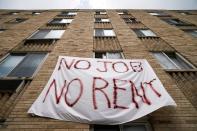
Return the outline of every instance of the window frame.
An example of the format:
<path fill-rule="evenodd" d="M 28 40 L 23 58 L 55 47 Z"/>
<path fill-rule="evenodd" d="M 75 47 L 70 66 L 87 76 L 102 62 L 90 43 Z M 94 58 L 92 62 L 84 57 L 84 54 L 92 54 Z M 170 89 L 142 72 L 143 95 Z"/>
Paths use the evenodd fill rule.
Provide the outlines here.
<path fill-rule="evenodd" d="M 197 29 L 183 29 L 184 32 L 189 35 L 193 37 L 193 38 L 197 38 Z M 193 35 L 192 32 L 196 32 L 196 35 Z"/>
<path fill-rule="evenodd" d="M 116 37 L 116 34 L 113 28 L 95 28 L 93 34 L 94 32 L 94 37 L 112 37 Z M 105 35 L 105 30 L 110 30 L 114 33 L 111 35 Z M 99 35 L 97 36 L 96 34 L 96 30 L 102 30 L 102 31 L 104 35 Z"/>
<path fill-rule="evenodd" d="M 177 18 L 166 18 L 162 19 L 162 20 L 170 25 L 179 26 L 194 26 L 194 24 L 188 22 L 183 20 L 181 20 Z M 172 22 L 173 21 L 175 22 Z"/>
<path fill-rule="evenodd" d="M 95 51 L 93 52 L 93 58 L 96 58 L 96 59 L 109 59 L 109 58 L 107 58 L 107 53 L 120 53 L 120 54 L 122 58 L 121 59 L 125 59 L 124 53 L 122 51 L 120 52 L 120 51 L 113 51 L 113 52 L 109 52 L 109 51 L 102 51 L 103 52 L 99 51 L 99 52 Z M 97 58 L 95 57 L 96 56 L 96 53 L 101 53 L 104 54 L 105 53 L 106 58 Z M 120 59 L 120 58 L 119 59 Z"/>
<path fill-rule="evenodd" d="M 131 30 L 134 32 L 136 33 L 134 34 L 138 35 L 136 36 L 140 38 L 143 37 L 150 38 L 148 37 L 153 38 L 158 38 L 157 34 L 148 28 L 143 29 L 145 28 L 135 28 Z M 142 30 L 146 30 L 151 31 L 152 34 L 155 34 L 151 36 L 152 35 L 148 36 L 146 36 L 142 31 Z"/>
<path fill-rule="evenodd" d="M 28 54 L 45 54 L 45 55 L 42 60 L 37 67 L 31 77 L 25 77 L 23 78 L 28 78 L 33 79 L 40 69 L 46 60 L 49 54 L 48 52 L 28 52 L 24 53 L 9 53 L 5 55 L 5 56 L 0 59 L 0 64 L 5 60 L 6 60 L 7 57 L 13 54 L 24 54 L 24 56 L 23 60 L 16 65 L 8 74 L 8 75 L 4 76 L 5 77 L 0 77 L 0 79 L 7 78 L 22 78 L 20 77 L 15 76 L 17 77 L 15 77 L 9 76 L 9 74 L 23 62 L 25 58 Z"/>
<path fill-rule="evenodd" d="M 110 19 L 108 18 L 95 18 L 94 21 L 96 23 L 110 23 Z M 102 21 L 102 19 L 105 19 L 109 21 Z M 101 19 L 101 21 L 97 21 L 97 19 Z"/>
<path fill-rule="evenodd" d="M 140 125 L 145 127 L 146 131 L 152 131 L 151 125 L 147 122 L 131 122 L 123 124 L 115 125 L 114 126 L 118 126 L 119 130 L 120 131 L 124 131 L 124 126 L 133 126 Z M 94 124 L 91 124 L 90 127 L 90 131 L 94 131 L 95 129 L 94 128 Z M 102 126 L 108 126 L 106 125 L 99 125 Z M 114 125 L 110 125 L 112 126 Z"/>
<path fill-rule="evenodd" d="M 105 11 L 95 11 L 95 15 L 107 15 L 107 12 Z"/>
<path fill-rule="evenodd" d="M 154 55 L 155 54 L 152 54 L 153 56 L 162 67 L 163 69 L 167 71 L 176 70 L 196 70 L 197 68 L 191 63 L 180 54 L 177 52 L 167 52 L 159 51 L 155 51 L 151 53 L 161 53 L 166 57 L 164 58 L 168 59 L 171 63 L 172 64 L 176 67 L 176 69 L 172 69 L 166 68 L 164 67 L 163 63 L 160 62 Z M 167 54 L 172 54 L 176 56 L 180 59 L 181 59 L 182 62 L 186 64 L 189 68 L 190 69 L 184 68 L 178 67 L 180 66 L 176 64 Z"/>
<path fill-rule="evenodd" d="M 50 20 L 49 20 L 47 24 L 58 25 L 67 24 L 71 24 L 74 19 L 70 18 L 54 18 Z M 63 19 L 68 19 L 72 21 L 69 23 L 60 23 Z M 59 23 L 53 23 L 53 20 L 60 20 Z"/>

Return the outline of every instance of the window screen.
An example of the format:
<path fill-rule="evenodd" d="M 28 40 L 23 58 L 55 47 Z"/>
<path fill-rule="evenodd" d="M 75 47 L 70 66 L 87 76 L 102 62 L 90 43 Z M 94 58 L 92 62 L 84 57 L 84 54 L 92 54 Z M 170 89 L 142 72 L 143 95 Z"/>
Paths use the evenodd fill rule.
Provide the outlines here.
<path fill-rule="evenodd" d="M 40 54 L 27 54 L 23 61 L 21 61 L 21 63 L 16 66 L 16 68 L 7 76 L 20 77 L 31 77 L 34 73 L 36 70 L 38 66 L 42 61 L 46 54 L 42 53 L 44 54 L 38 53 Z"/>

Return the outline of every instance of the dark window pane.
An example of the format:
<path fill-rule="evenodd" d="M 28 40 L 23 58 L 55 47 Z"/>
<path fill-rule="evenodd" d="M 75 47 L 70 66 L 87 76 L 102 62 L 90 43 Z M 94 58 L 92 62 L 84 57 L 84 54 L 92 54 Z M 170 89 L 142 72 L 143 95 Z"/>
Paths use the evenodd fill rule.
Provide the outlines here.
<path fill-rule="evenodd" d="M 60 23 L 61 19 L 53 19 L 50 23 L 56 24 Z"/>
<path fill-rule="evenodd" d="M 95 29 L 95 36 L 104 36 L 104 30 L 102 29 Z"/>
<path fill-rule="evenodd" d="M 136 125 L 128 126 L 130 125 L 126 126 L 123 126 L 123 131 L 147 131 L 145 125 Z"/>
<path fill-rule="evenodd" d="M 94 131 L 120 131 L 119 126 L 117 125 L 94 125 Z"/>
<path fill-rule="evenodd" d="M 0 92 L 12 92 L 16 90 L 17 88 L 18 86 L 19 88 L 20 83 L 21 85 L 22 80 L 0 80 L 0 86 L 1 84 L 0 88 Z"/>
<path fill-rule="evenodd" d="M 139 30 L 141 29 L 134 29 L 133 31 L 135 32 L 138 37 L 144 37 L 145 35 Z"/>
<path fill-rule="evenodd" d="M 9 76 L 20 77 L 31 77 L 36 70 L 38 66 L 42 61 L 46 54 L 28 54 L 22 62 L 9 74 Z"/>
<path fill-rule="evenodd" d="M 5 60 L 4 59 L 2 63 L 1 61 L 0 68 L 0 77 L 3 77 L 8 75 L 23 59 L 24 57 L 24 55 L 9 55 Z"/>
<path fill-rule="evenodd" d="M 105 53 L 95 53 L 95 58 L 103 58 L 103 54 Z"/>

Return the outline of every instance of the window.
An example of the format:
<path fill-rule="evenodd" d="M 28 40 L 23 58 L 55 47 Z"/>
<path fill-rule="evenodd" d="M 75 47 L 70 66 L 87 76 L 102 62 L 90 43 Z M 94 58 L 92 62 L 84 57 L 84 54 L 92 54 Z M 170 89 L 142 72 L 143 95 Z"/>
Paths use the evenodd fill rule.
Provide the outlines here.
<path fill-rule="evenodd" d="M 120 129 L 118 125 L 94 125 L 94 131 L 120 131 Z"/>
<path fill-rule="evenodd" d="M 106 15 L 108 13 L 105 11 L 96 11 L 95 14 L 98 15 Z"/>
<path fill-rule="evenodd" d="M 18 12 L 11 12 L 8 14 L 12 15 L 16 15 L 20 13 Z"/>
<path fill-rule="evenodd" d="M 171 25 L 180 26 L 190 26 L 194 24 L 187 23 L 182 21 L 178 19 L 163 19 L 164 21 Z"/>
<path fill-rule="evenodd" d="M 66 30 L 39 30 L 36 32 L 31 36 L 29 36 L 31 37 L 27 39 L 60 39 L 63 34 L 65 31 Z"/>
<path fill-rule="evenodd" d="M 128 23 L 134 23 L 138 22 L 138 20 L 137 22 L 135 18 L 123 18 L 124 21 Z"/>
<path fill-rule="evenodd" d="M 77 12 L 62 12 L 61 15 L 64 16 L 73 16 L 77 15 Z"/>
<path fill-rule="evenodd" d="M 39 65 L 42 61 L 46 55 L 45 53 L 31 53 L 27 54 L 11 54 L 6 57 L 0 64 L 0 77 L 7 77 L 5 76 L 12 77 L 31 77 L 34 73 Z"/>
<path fill-rule="evenodd" d="M 149 126 L 145 124 L 132 124 L 128 125 L 94 125 L 94 130 L 92 131 L 149 131 L 151 130 Z"/>
<path fill-rule="evenodd" d="M 27 20 L 26 18 L 16 18 L 10 21 L 7 22 L 9 23 L 19 23 L 23 22 Z"/>
<path fill-rule="evenodd" d="M 70 24 L 71 23 L 73 19 L 63 19 L 59 18 L 61 19 L 56 18 L 54 19 L 48 23 L 55 24 Z"/>
<path fill-rule="evenodd" d="M 148 12 L 150 15 L 155 16 L 169 16 L 169 15 L 163 12 Z"/>
<path fill-rule="evenodd" d="M 1 80 L 0 78 L 0 86 L 1 84 L 0 89 L 0 93 L 3 92 L 13 92 L 20 86 L 21 86 L 23 80 Z"/>
<path fill-rule="evenodd" d="M 112 52 L 114 53 L 110 52 L 101 52 L 103 53 L 99 52 L 95 52 L 95 58 L 108 59 L 122 59 L 123 58 L 122 53 L 118 52 L 114 52 L 116 53 Z"/>
<path fill-rule="evenodd" d="M 181 56 L 177 53 L 171 52 L 173 53 L 159 52 L 154 52 L 153 54 L 155 57 L 159 62 L 164 69 L 191 69 L 196 68 L 192 65 Z"/>
<path fill-rule="evenodd" d="M 118 14 L 121 15 L 127 15 L 128 13 L 128 11 L 118 11 Z"/>
<path fill-rule="evenodd" d="M 95 29 L 94 32 L 94 36 L 104 37 L 105 36 L 115 36 L 115 34 L 113 30 L 111 29 Z"/>
<path fill-rule="evenodd" d="M 32 15 L 37 15 L 41 14 L 41 12 L 32 12 Z"/>
<path fill-rule="evenodd" d="M 106 18 L 95 18 L 95 22 L 110 22 L 110 20 Z"/>
<path fill-rule="evenodd" d="M 187 30 L 184 30 L 185 32 L 191 35 L 192 35 L 192 36 L 197 38 L 197 29 L 191 29 Z"/>
<path fill-rule="evenodd" d="M 6 29 L 0 29 L 0 33 L 4 32 Z"/>
<path fill-rule="evenodd" d="M 152 30 L 146 29 L 134 29 L 134 31 L 137 35 L 139 37 L 156 37 L 156 34 L 151 31 Z"/>

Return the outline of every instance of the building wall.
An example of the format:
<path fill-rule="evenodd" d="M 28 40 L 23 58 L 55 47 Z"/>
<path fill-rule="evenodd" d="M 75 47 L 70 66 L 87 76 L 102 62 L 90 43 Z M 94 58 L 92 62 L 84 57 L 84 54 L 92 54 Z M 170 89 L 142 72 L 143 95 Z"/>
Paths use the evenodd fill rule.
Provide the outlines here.
<path fill-rule="evenodd" d="M 152 16 L 145 11 L 139 10 L 129 10 L 129 13 L 142 23 L 135 25 L 126 24 L 119 14 L 114 10 L 107 10 L 107 16 L 111 21 L 110 25 L 97 25 L 96 28 L 109 27 L 113 27 L 117 37 L 109 40 L 97 39 L 93 37 L 94 28 L 96 23 L 94 23 L 94 10 L 79 10 L 71 24 L 67 26 L 64 34 L 61 39 L 57 41 L 49 53 L 46 59 L 34 78 L 29 83 L 18 95 L 9 108 L 9 112 L 6 116 L 6 121 L 1 124 L 0 130 L 16 131 L 17 130 L 38 130 L 61 131 L 65 130 L 72 131 L 83 131 L 90 130 L 91 125 L 67 122 L 34 116 L 30 116 L 27 111 L 43 89 L 49 78 L 56 64 L 58 55 L 86 57 L 93 57 L 93 51 L 122 51 L 126 59 L 147 59 L 160 79 L 166 89 L 172 97 L 177 102 L 177 107 L 165 107 L 158 110 L 135 122 L 146 122 L 150 124 L 153 130 L 158 131 L 169 131 L 173 130 L 182 131 L 193 131 L 197 129 L 196 92 L 195 86 L 196 87 L 197 78 L 196 71 L 192 70 L 176 71 L 167 71 L 163 69 L 156 59 L 152 55 L 151 51 L 177 51 L 195 66 L 197 67 L 197 42 L 195 38 L 185 33 L 181 29 L 166 23 L 156 16 Z M 2 58 L 14 49 L 19 45 L 34 32 L 38 29 L 43 27 L 49 20 L 57 16 L 61 11 L 47 11 L 43 12 L 39 15 L 32 16 L 27 12 L 22 12 L 16 15 L 3 15 L 8 11 L 4 11 L 0 15 L 0 27 L 8 29 L 0 34 L 0 57 Z M 140 27 L 148 28 L 157 34 L 159 41 L 163 46 L 158 45 L 154 46 L 148 46 L 149 43 L 154 45 L 155 39 L 151 40 L 150 39 L 146 40 L 139 39 L 132 29 Z M 185 20 L 196 25 L 196 15 L 183 15 L 174 11 L 165 11 L 169 14 L 174 17 Z M 5 22 L 18 17 L 24 17 L 29 19 L 25 21 L 17 24 L 8 24 Z M 116 49 L 113 45 L 109 45 L 103 48 L 99 47 L 99 42 L 105 41 L 104 44 L 111 42 L 116 44 Z"/>

